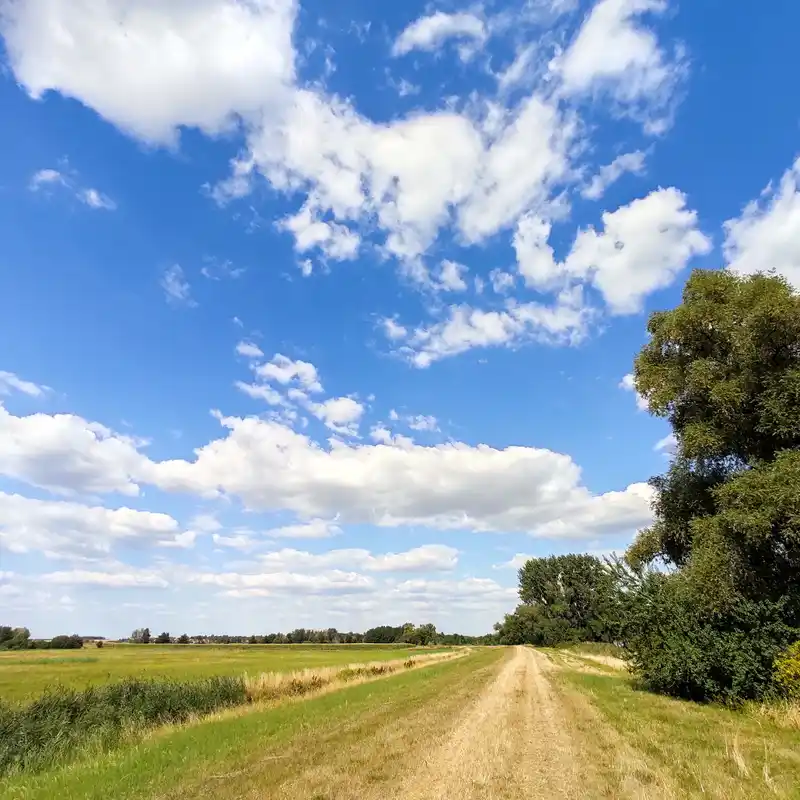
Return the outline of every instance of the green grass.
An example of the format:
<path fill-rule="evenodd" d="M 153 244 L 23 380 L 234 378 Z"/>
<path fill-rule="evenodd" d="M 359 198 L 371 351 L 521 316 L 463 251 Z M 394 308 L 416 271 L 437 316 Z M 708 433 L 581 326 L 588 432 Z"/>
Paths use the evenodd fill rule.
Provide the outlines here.
<path fill-rule="evenodd" d="M 0 699 L 7 703 L 24 703 L 32 700 L 54 685 L 81 689 L 127 678 L 164 678 L 184 681 L 195 678 L 265 672 L 285 672 L 304 668 L 344 665 L 354 662 L 389 660 L 420 651 L 410 647 L 342 645 L 241 646 L 181 645 L 121 645 L 95 649 L 89 654 L 66 655 L 55 652 L 50 656 L 38 651 L 0 653 Z"/>
<path fill-rule="evenodd" d="M 134 746 L 107 755 L 44 774 L 0 781 L 0 796 L 9 800 L 20 799 L 92 800 L 144 798 L 219 798 L 248 796 L 250 790 L 265 798 L 297 772 L 298 764 L 323 764 L 334 755 L 357 754 L 360 743 L 368 741 L 375 732 L 394 728 L 395 723 L 419 713 L 435 713 L 437 704 L 462 702 L 466 686 L 477 692 L 503 656 L 503 650 L 482 650 L 465 657 L 369 683 L 354 686 L 297 703 L 285 703 L 269 710 L 234 713 L 183 728 L 167 728 Z M 369 768 L 381 776 L 392 769 L 393 759 L 382 758 Z"/>
<path fill-rule="evenodd" d="M 567 689 L 577 690 L 588 698 L 601 715 L 603 723 L 608 724 L 644 756 L 655 773 L 669 774 L 679 798 L 800 798 L 800 715 L 797 708 L 752 705 L 737 711 L 713 704 L 705 705 L 665 697 L 637 689 L 633 680 L 625 674 L 602 675 L 567 668 L 554 674 Z"/>

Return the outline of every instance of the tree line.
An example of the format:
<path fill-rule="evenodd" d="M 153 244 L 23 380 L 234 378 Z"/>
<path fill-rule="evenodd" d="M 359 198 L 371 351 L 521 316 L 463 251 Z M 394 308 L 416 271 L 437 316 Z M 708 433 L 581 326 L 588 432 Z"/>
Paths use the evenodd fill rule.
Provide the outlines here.
<path fill-rule="evenodd" d="M 84 638 L 76 634 L 70 635 L 60 635 L 49 639 L 32 639 L 28 628 L 20 627 L 0 626 L 0 650 L 54 649 L 81 649 L 84 645 Z"/>
<path fill-rule="evenodd" d="M 666 473 L 652 478 L 654 523 L 640 532 L 623 558 L 600 559 L 580 554 L 529 560 L 519 571 L 520 606 L 495 627 L 501 642 L 549 645 L 590 640 L 620 643 L 635 675 L 650 690 L 696 700 L 738 701 L 766 698 L 788 688 L 779 677 L 794 673 L 800 683 L 800 644 L 800 608 L 800 295 L 781 277 L 762 275 L 743 277 L 724 271 L 697 271 L 688 279 L 679 307 L 651 314 L 647 328 L 650 336 L 635 361 L 635 386 L 653 414 L 670 422 L 676 448 Z"/>
<path fill-rule="evenodd" d="M 315 644 L 359 644 L 363 643 L 390 644 L 394 643 L 420 646 L 443 645 L 491 644 L 496 642 L 496 636 L 470 636 L 459 634 L 448 634 L 438 631 L 432 623 L 417 625 L 406 623 L 399 626 L 378 626 L 361 633 L 339 631 L 335 628 L 319 629 L 298 628 L 286 633 L 271 633 L 263 635 L 189 635 L 184 633 L 176 637 L 165 631 L 153 637 L 149 628 L 137 628 L 126 641 L 138 644 Z"/>

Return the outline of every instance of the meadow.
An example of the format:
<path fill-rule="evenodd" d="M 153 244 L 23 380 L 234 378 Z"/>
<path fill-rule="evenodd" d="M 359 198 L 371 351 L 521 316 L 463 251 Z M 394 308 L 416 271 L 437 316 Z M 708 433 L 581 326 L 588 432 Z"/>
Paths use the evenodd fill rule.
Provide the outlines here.
<path fill-rule="evenodd" d="M 108 683 L 128 678 L 162 678 L 180 680 L 269 672 L 287 672 L 300 669 L 346 665 L 352 662 L 380 661 L 394 659 L 419 651 L 412 646 L 372 645 L 138 645 L 119 644 L 101 648 L 89 647 L 73 651 L 49 651 L 41 650 L 0 652 L 0 701 L 13 704 L 31 701 L 47 689 L 57 685 L 79 689 Z"/>
<path fill-rule="evenodd" d="M 69 763 L 0 778 L 0 797 L 30 800 L 37 798 L 201 799 L 278 798 L 285 800 L 371 800 L 457 797 L 463 800 L 554 798 L 756 799 L 800 797 L 800 710 L 797 706 L 749 704 L 734 710 L 720 705 L 692 703 L 641 691 L 611 647 L 576 647 L 547 650 L 524 647 L 475 647 L 426 661 L 423 655 L 398 664 L 398 648 L 383 649 L 384 661 L 361 673 L 337 667 L 306 671 L 307 693 L 274 692 L 253 703 L 218 708 L 208 715 L 153 728 L 107 752 L 82 751 Z M 325 685 L 311 680 L 315 674 L 335 678 Z M 283 681 L 284 688 L 299 680 L 298 674 Z M 277 675 L 261 692 L 283 680 Z"/>

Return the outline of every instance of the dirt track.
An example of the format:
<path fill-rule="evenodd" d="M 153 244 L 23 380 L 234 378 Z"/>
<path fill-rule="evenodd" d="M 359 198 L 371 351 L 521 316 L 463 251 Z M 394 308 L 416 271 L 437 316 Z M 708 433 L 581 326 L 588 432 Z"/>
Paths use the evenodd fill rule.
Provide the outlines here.
<path fill-rule="evenodd" d="M 429 755 L 396 795 L 414 800 L 448 798 L 576 798 L 580 796 L 575 757 L 562 718 L 562 711 L 544 674 L 550 667 L 550 661 L 528 648 L 517 648 L 514 654 L 477 702 L 465 714 L 446 740 Z"/>

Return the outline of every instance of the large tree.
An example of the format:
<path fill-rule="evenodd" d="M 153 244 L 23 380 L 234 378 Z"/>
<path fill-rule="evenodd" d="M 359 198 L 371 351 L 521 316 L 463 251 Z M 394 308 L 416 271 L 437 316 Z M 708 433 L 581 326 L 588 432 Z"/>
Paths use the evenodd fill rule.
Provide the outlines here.
<path fill-rule="evenodd" d="M 641 621 L 650 628 L 644 650 L 654 656 L 665 644 L 652 639 L 655 619 L 660 627 L 681 616 L 674 609 L 686 609 L 680 623 L 693 634 L 702 628 L 710 639 L 740 641 L 747 625 L 771 632 L 758 642 L 759 675 L 768 675 L 767 666 L 800 624 L 800 297 L 784 279 L 761 275 L 741 277 L 726 271 L 694 271 L 684 288 L 682 304 L 673 310 L 652 314 L 647 327 L 651 337 L 635 361 L 635 385 L 653 413 L 670 421 L 676 441 L 676 453 L 667 473 L 650 481 L 656 492 L 654 525 L 640 533 L 627 555 L 634 568 L 662 562 L 673 569 L 671 584 L 657 595 L 668 598 L 672 614 L 665 620 L 657 603 L 651 603 L 652 614 Z M 722 664 L 712 667 L 720 690 L 710 694 L 726 694 L 737 679 Z M 756 695 L 764 690 L 764 677 L 758 685 L 736 689 L 738 695 Z M 680 652 L 680 637 L 672 630 L 664 634 Z M 757 641 L 752 632 L 743 638 Z M 702 653 L 714 648 L 705 644 Z"/>
<path fill-rule="evenodd" d="M 591 555 L 571 554 L 529 559 L 518 572 L 521 605 L 501 623 L 495 627 L 502 642 L 506 644 L 522 644 L 551 645 L 565 642 L 609 640 L 614 638 L 615 628 L 614 620 L 617 591 L 615 576 L 608 564 Z"/>

